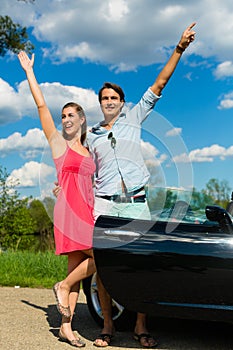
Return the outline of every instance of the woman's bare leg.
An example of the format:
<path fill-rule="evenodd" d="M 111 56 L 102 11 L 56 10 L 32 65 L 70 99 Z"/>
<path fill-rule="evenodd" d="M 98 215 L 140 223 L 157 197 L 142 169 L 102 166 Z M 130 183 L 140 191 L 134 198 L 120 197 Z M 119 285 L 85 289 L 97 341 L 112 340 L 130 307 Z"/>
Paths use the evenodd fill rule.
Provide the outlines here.
<path fill-rule="evenodd" d="M 91 275 L 96 271 L 96 269 L 93 256 L 93 251 L 91 250 L 86 251 L 73 252 L 68 255 L 74 254 L 77 258 L 78 264 L 77 262 L 76 266 L 68 275 L 63 281 L 59 282 L 59 285 L 57 289 L 57 294 L 59 301 L 62 306 L 67 307 L 69 306 L 69 296 L 70 292 L 72 289 L 72 287 L 83 279 L 90 276 Z M 81 258 L 79 254 L 83 254 Z"/>
<path fill-rule="evenodd" d="M 62 320 L 60 330 L 62 336 L 70 340 L 76 339 L 72 331 L 72 329 L 71 325 L 73 316 L 78 299 L 79 292 L 80 288 L 80 281 L 79 281 L 72 286 L 69 296 L 69 304 L 71 312 L 71 317 L 69 318 L 62 316 Z M 81 251 L 74 251 L 76 252 L 69 253 L 68 256 L 68 271 L 67 275 L 68 275 L 77 268 L 82 261 L 88 257 Z"/>

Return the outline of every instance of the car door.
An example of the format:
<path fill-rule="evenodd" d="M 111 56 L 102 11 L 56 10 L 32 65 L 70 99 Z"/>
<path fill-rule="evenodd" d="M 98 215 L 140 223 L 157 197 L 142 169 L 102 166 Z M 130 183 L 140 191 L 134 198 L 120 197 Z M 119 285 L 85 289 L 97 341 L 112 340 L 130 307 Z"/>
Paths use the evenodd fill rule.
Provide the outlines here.
<path fill-rule="evenodd" d="M 183 317 L 196 317 L 196 313 L 204 317 L 207 311 L 212 314 L 222 310 L 232 311 L 233 305 L 232 289 L 233 285 L 233 236 L 223 232 L 218 225 L 211 223 L 194 224 L 190 223 L 175 223 L 173 230 L 169 222 L 151 222 L 140 220 L 133 220 L 110 218 L 103 217 L 97 225 L 95 232 L 95 254 L 97 269 L 105 286 L 113 298 L 130 310 L 163 315 L 177 314 L 177 310 L 183 313 Z"/>

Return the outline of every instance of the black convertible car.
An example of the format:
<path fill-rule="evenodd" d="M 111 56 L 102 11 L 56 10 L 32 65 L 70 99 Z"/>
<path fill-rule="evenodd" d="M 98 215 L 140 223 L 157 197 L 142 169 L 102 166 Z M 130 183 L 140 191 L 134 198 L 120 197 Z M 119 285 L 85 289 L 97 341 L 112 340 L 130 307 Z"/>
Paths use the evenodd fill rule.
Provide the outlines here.
<path fill-rule="evenodd" d="M 183 202 L 173 209 L 154 213 L 152 221 L 119 218 L 106 216 L 100 216 L 95 225 L 94 240 L 94 251 L 97 269 L 103 283 L 113 299 L 113 316 L 115 320 L 116 327 L 121 328 L 128 324 L 128 318 L 134 315 L 136 311 L 143 312 L 156 317 L 169 317 L 233 322 L 233 224 L 229 212 L 220 207 L 210 205 L 206 207 L 204 216 L 195 217 L 187 203 Z M 102 319 L 95 274 L 83 283 L 89 309 L 95 320 L 101 325 Z"/>

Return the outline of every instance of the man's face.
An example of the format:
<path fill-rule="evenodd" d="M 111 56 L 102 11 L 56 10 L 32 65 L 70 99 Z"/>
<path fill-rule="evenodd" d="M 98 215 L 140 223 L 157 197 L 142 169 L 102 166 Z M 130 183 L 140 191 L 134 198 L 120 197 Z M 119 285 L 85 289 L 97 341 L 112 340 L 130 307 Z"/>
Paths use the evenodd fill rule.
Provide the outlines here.
<path fill-rule="evenodd" d="M 102 92 L 101 100 L 101 104 L 100 105 L 106 121 L 109 121 L 119 115 L 123 106 L 124 102 L 120 101 L 120 97 L 118 93 L 114 90 L 110 88 L 105 88 Z"/>

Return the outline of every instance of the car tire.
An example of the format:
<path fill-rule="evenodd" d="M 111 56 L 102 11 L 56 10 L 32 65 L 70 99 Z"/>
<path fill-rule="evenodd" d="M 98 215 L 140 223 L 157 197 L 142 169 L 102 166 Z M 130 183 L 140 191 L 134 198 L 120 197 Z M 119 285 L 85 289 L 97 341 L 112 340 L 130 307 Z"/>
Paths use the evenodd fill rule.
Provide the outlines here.
<path fill-rule="evenodd" d="M 83 289 L 86 296 L 87 304 L 90 313 L 93 318 L 97 324 L 101 327 L 103 327 L 103 318 L 101 309 L 98 295 L 98 291 L 96 279 L 96 273 L 91 276 L 83 281 Z M 114 300 L 112 298 L 112 312 L 115 328 L 120 331 L 125 330 L 133 329 L 136 319 L 136 314 L 127 310 L 122 306 Z"/>

